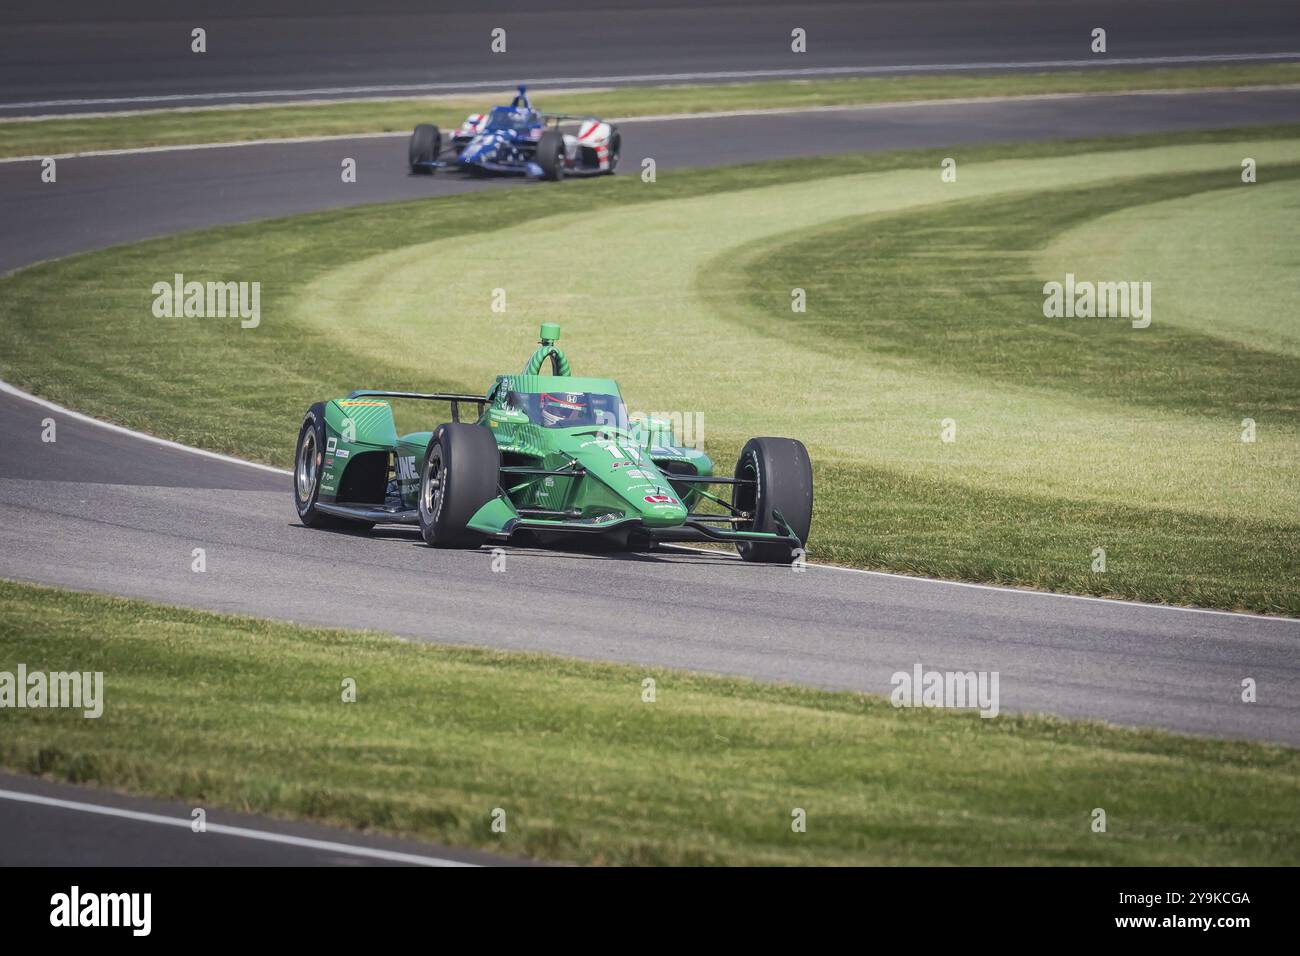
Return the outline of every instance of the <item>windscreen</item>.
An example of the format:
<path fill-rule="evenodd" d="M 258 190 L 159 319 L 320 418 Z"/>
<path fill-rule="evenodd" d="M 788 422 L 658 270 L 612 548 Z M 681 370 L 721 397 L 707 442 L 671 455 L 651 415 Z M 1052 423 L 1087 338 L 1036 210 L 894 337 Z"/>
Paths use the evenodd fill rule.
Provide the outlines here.
<path fill-rule="evenodd" d="M 628 420 L 620 396 L 600 393 L 555 391 L 551 392 L 529 393 L 511 392 L 508 397 L 509 406 L 525 413 L 532 423 L 550 428 L 595 427 L 618 427 Z"/>
<path fill-rule="evenodd" d="M 516 110 L 506 107 L 496 107 L 490 113 L 486 129 L 490 131 L 505 130 L 512 130 L 518 132 L 525 132 L 532 128 L 538 121 L 534 112 L 526 110 Z"/>

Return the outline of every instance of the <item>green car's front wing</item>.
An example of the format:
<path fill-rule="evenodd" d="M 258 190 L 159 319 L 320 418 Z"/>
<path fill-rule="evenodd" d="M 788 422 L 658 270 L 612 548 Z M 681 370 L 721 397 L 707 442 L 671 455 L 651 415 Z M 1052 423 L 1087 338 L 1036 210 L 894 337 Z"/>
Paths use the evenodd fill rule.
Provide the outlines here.
<path fill-rule="evenodd" d="M 551 518 L 539 516 L 517 508 L 504 493 L 485 505 L 470 519 L 469 526 L 499 542 L 505 542 L 519 532 L 594 535 L 620 539 L 633 546 L 640 542 L 762 542 L 787 544 L 794 548 L 802 548 L 802 543 L 789 528 L 779 511 L 772 515 L 787 533 L 781 534 L 714 527 L 716 523 L 738 524 L 752 518 L 744 514 L 728 515 L 690 512 L 680 524 L 648 527 L 640 514 L 610 512 L 594 517 Z M 743 484 L 739 479 L 708 476 L 692 477 L 674 475 L 668 479 L 670 484 Z M 537 469 L 516 469 L 502 467 L 503 476 L 513 473 L 530 473 L 540 477 L 548 473 Z M 584 480 L 597 481 L 597 477 L 583 473 Z"/>

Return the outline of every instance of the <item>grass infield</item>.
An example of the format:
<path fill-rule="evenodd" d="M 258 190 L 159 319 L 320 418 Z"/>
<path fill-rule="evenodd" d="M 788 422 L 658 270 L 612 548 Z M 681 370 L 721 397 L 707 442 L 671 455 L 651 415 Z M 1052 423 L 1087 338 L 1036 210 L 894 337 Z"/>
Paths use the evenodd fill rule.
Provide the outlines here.
<path fill-rule="evenodd" d="M 1300 750 L 1262 744 L 1216 741 L 1048 718 L 894 708 L 883 698 L 759 684 L 661 670 L 403 642 L 383 635 L 308 628 L 0 581 L 0 670 L 103 672 L 103 716 L 53 709 L 0 710 L 0 764 L 10 769 L 214 807 L 405 835 L 514 856 L 603 864 L 935 864 L 1288 865 L 1300 851 Z M 506 810 L 507 832 L 491 832 L 494 809 Z M 356 681 L 356 702 L 342 702 L 344 679 Z M 791 829 L 795 809 L 806 812 L 806 833 Z M 1091 829 L 1097 807 L 1106 812 L 1106 833 Z M 642 701 L 645 678 L 655 680 L 655 702 Z"/>
<path fill-rule="evenodd" d="M 0 279 L 0 374 L 18 386 L 101 418 L 205 448 L 286 466 L 307 404 L 360 386 L 478 391 L 525 360 L 541 321 L 560 321 L 575 370 L 619 378 L 633 411 L 703 413 L 706 447 L 725 468 L 748 435 L 791 434 L 810 445 L 818 490 L 809 557 L 848 565 L 1157 601 L 1300 614 L 1300 408 L 1293 226 L 1300 208 L 1300 127 L 848 156 L 667 173 L 651 184 L 634 175 L 344 210 L 170 237 L 36 266 Z M 188 278 L 262 282 L 262 324 L 242 330 L 237 319 L 154 319 L 152 286 L 180 272 Z M 1152 325 L 1141 330 L 1122 319 L 1045 319 L 1042 285 L 1070 273 L 1089 280 L 1152 281 Z M 1258 183 L 1241 183 L 1242 157 L 1257 161 Z M 957 159 L 957 182 L 941 181 L 940 160 Z M 793 288 L 807 292 L 807 312 L 791 311 Z M 506 289 L 506 313 L 492 312 L 494 288 Z M 1241 441 L 1245 419 L 1256 422 L 1255 442 Z M 955 422 L 955 442 L 941 441 L 944 419 Z M 1098 547 L 1106 551 L 1105 573 L 1092 570 Z"/>

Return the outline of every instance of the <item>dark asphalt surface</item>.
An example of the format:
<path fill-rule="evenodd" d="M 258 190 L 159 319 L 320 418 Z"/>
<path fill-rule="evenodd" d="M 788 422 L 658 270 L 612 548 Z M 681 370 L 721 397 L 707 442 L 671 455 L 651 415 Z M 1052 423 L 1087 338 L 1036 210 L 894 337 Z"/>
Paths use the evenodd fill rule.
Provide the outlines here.
<path fill-rule="evenodd" d="M 195 834 L 191 824 L 197 804 L 181 804 L 61 784 L 30 777 L 0 774 L 0 867 L 25 866 L 403 866 L 510 865 L 512 861 L 486 854 L 314 825 L 268 819 L 203 807 L 207 830 Z M 23 797 L 77 804 L 73 807 L 24 801 Z M 135 818 L 123 814 L 163 817 L 171 821 Z M 270 837 L 228 832 L 229 827 Z M 108 814 L 93 811 L 92 806 L 108 810 Z"/>
<path fill-rule="evenodd" d="M 0 271 L 83 250 L 198 228 L 364 203 L 418 198 L 484 188 L 547 188 L 547 184 L 507 179 L 470 179 L 456 173 L 417 178 L 407 173 L 405 136 L 60 159 L 57 184 L 42 183 L 38 161 L 0 163 L 0 191 L 7 227 L 0 239 Z M 679 168 L 848 152 L 1194 129 L 1254 123 L 1300 121 L 1300 90 L 1099 96 L 878 107 L 853 110 L 623 123 L 625 172 L 634 175 L 643 156 L 654 156 L 661 176 Z M 342 184 L 338 169 L 344 156 L 357 160 L 357 183 Z"/>
<path fill-rule="evenodd" d="M 0 111 L 8 104 L 165 95 L 489 83 L 508 85 L 518 80 L 663 76 L 726 72 L 1101 60 L 1089 51 L 1092 28 L 1106 28 L 1110 59 L 1300 52 L 1300 12 L 1293 0 L 1090 0 L 905 0 L 795 4 L 765 0 L 651 3 L 646 0 L 539 0 L 525 5 L 507 0 L 481 0 L 473 4 L 411 0 L 324 3 L 317 0 L 225 0 L 179 5 L 169 1 L 107 3 L 96 0 L 6 4 L 0 36 Z M 807 53 L 791 53 L 790 32 L 797 26 L 807 31 Z M 190 52 L 191 29 L 207 29 L 207 53 Z M 491 52 L 490 30 L 506 29 L 506 53 Z M 38 106 L 11 112 L 48 112 L 61 107 Z"/>
<path fill-rule="evenodd" d="M 312 531 L 298 525 L 287 476 L 196 456 L 188 470 L 177 453 L 0 394 L 0 576 L 320 625 L 387 630 L 411 638 L 629 662 L 887 694 L 892 674 L 921 662 L 927 669 L 999 671 L 1002 710 L 1052 713 L 1205 734 L 1300 744 L 1300 621 L 1133 605 L 812 567 L 804 571 L 744 564 L 731 555 L 676 551 L 620 556 L 510 549 L 503 573 L 493 573 L 491 552 L 445 552 L 427 548 L 413 529 L 383 529 L 373 534 Z M 41 420 L 49 415 L 58 422 L 57 443 L 40 442 Z M 1239 702 L 1244 677 L 1258 681 L 1259 703 Z M 206 549 L 207 571 L 195 574 L 190 567 L 194 547 Z"/>

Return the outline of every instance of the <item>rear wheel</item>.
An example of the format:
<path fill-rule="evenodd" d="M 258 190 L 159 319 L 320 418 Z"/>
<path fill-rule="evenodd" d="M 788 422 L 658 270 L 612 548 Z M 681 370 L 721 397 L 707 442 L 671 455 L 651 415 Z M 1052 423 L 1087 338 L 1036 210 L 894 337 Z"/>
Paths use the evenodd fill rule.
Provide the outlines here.
<path fill-rule="evenodd" d="M 410 140 L 408 152 L 410 168 L 413 174 L 431 174 L 433 170 L 432 166 L 420 165 L 435 162 L 441 152 L 441 135 L 437 127 L 431 124 L 421 124 L 416 126 Z"/>
<path fill-rule="evenodd" d="M 609 167 L 607 173 L 613 174 L 618 164 L 621 153 L 621 134 L 616 128 L 611 135 L 608 148 Z"/>
<path fill-rule="evenodd" d="M 500 456 L 494 435 L 483 426 L 466 423 L 440 425 L 430 440 L 421 474 L 419 509 L 420 528 L 425 541 L 432 547 L 477 548 L 486 540 L 486 535 L 468 528 L 468 522 L 477 511 L 498 494 Z"/>
<path fill-rule="evenodd" d="M 538 165 L 542 170 L 543 178 L 552 181 L 558 181 L 564 179 L 564 168 L 565 150 L 563 136 L 558 129 L 549 129 L 543 135 L 538 144 L 536 156 Z"/>
<path fill-rule="evenodd" d="M 301 427 L 295 453 L 294 480 L 295 504 L 302 525 L 312 528 L 347 528 L 366 531 L 374 525 L 370 522 L 352 521 L 322 513 L 317 507 L 324 464 L 326 446 L 324 404 L 318 402 L 308 410 Z"/>
<path fill-rule="evenodd" d="M 733 485 L 733 507 L 752 516 L 750 521 L 736 526 L 737 530 L 777 533 L 785 533 L 776 516 L 777 512 L 802 545 L 807 541 L 811 523 L 813 495 L 811 464 L 805 446 L 795 439 L 770 438 L 752 438 L 744 447 L 736 464 L 735 477 L 750 483 Z M 737 542 L 737 548 L 743 560 L 764 563 L 792 563 L 797 548 L 784 542 Z"/>

